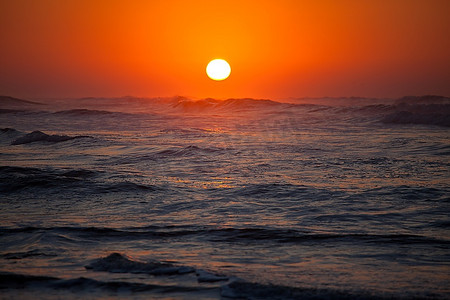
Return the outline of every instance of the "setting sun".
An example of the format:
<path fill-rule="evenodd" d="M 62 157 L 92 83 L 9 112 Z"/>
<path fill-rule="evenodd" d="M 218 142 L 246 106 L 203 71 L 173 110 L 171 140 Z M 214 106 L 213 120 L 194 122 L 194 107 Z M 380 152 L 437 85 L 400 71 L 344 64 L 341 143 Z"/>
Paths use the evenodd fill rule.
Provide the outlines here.
<path fill-rule="evenodd" d="M 0 0 L 0 299 L 75 298 L 196 299 L 300 299 L 304 298 L 395 299 L 425 298 L 450 300 L 450 255 L 449 205 L 450 59 L 450 0 L 395 0 L 391 1 L 275 0 Z"/>
<path fill-rule="evenodd" d="M 231 68 L 227 61 L 226 61 L 222 59 L 214 59 L 208 63 L 206 70 L 207 75 L 212 79 L 218 81 L 223 80 L 229 77 L 231 70 Z"/>

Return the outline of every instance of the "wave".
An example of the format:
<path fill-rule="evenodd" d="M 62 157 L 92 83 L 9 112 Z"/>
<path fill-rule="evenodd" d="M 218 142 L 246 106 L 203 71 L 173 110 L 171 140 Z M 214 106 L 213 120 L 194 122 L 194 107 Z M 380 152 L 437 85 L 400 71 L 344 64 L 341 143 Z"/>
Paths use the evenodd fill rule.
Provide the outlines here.
<path fill-rule="evenodd" d="M 92 177 L 98 174 L 98 172 L 85 169 L 77 169 L 67 170 L 63 169 L 59 170 L 49 169 L 42 169 L 30 167 L 1 166 L 0 167 L 0 176 L 10 175 L 14 175 L 20 177 L 28 175 L 36 175 L 43 176 L 46 174 L 53 175 L 57 175 L 65 177 L 80 178 L 80 179 Z"/>
<path fill-rule="evenodd" d="M 83 109 L 69 109 L 71 110 L 66 110 L 55 112 L 54 111 L 53 115 L 62 116 L 73 116 L 80 117 L 99 116 L 117 116 L 128 115 L 128 114 L 120 112 L 115 112 L 103 110 Z"/>
<path fill-rule="evenodd" d="M 198 283 L 228 281 L 230 278 L 226 276 L 188 266 L 179 266 L 171 263 L 155 261 L 145 262 L 135 261 L 124 255 L 117 253 L 113 253 L 106 257 L 97 259 L 96 259 L 84 268 L 89 270 L 116 273 L 146 274 L 156 276 L 181 275 L 191 273 L 195 273 Z"/>
<path fill-rule="evenodd" d="M 37 102 L 21 99 L 8 96 L 0 96 L 0 105 L 2 106 L 6 106 L 15 105 L 13 106 L 22 105 L 45 105 L 42 103 Z"/>
<path fill-rule="evenodd" d="M 126 181 L 124 182 L 100 184 L 99 184 L 95 187 L 95 191 L 101 193 L 124 192 L 138 192 L 140 191 L 145 192 L 162 191 L 163 189 L 159 187 L 152 185 L 144 185 Z"/>
<path fill-rule="evenodd" d="M 0 109 L 0 114 L 11 114 L 20 113 L 27 112 L 27 110 L 13 109 Z"/>
<path fill-rule="evenodd" d="M 57 188 L 66 187 L 70 185 L 78 184 L 97 175 L 98 173 L 94 171 L 82 169 L 76 170 L 65 170 L 43 169 L 28 167 L 22 167 L 0 166 L 0 192 L 7 193 L 15 192 L 26 189 L 41 188 Z"/>
<path fill-rule="evenodd" d="M 31 299 L 36 298 L 36 292 L 45 292 L 50 290 L 70 293 L 68 294 L 60 294 L 61 298 L 67 297 L 71 298 L 75 296 L 82 298 L 87 296 L 84 292 L 89 292 L 89 295 L 95 298 L 103 295 L 107 298 L 115 296 L 129 297 L 131 292 L 134 297 L 145 296 L 150 298 L 156 294 L 160 297 L 171 298 L 172 294 L 174 298 L 201 298 L 205 296 L 209 299 L 248 299 L 271 300 L 286 300 L 303 299 L 307 300 L 328 299 L 346 299 L 350 300 L 357 299 L 377 300 L 390 299 L 445 299 L 444 295 L 428 292 L 422 294 L 399 290 L 396 294 L 383 293 L 379 294 L 363 290 L 363 286 L 360 290 L 340 290 L 323 287 L 319 288 L 293 287 L 284 285 L 266 284 L 248 281 L 238 278 L 233 278 L 224 283 L 218 285 L 204 284 L 201 280 L 196 286 L 177 283 L 175 278 L 169 277 L 174 283 L 162 284 L 154 284 L 121 280 L 108 281 L 81 277 L 69 279 L 63 279 L 51 276 L 21 274 L 6 272 L 1 272 L 0 277 L 0 287 L 3 296 L 10 295 L 14 298 L 15 290 L 21 289 L 21 296 L 26 295 Z M 99 291 L 108 293 L 99 295 Z"/>
<path fill-rule="evenodd" d="M 103 271 L 115 273 L 133 273 L 138 274 L 161 275 L 165 275 L 184 274 L 194 272 L 194 269 L 190 267 L 180 266 L 176 266 L 172 264 L 154 261 L 152 262 L 141 262 L 130 260 L 129 258 L 118 253 L 113 253 L 108 256 L 104 258 L 96 259 L 84 268 L 95 271 Z"/>
<path fill-rule="evenodd" d="M 319 194 L 326 193 L 330 193 L 329 191 L 312 188 L 306 186 L 302 186 L 290 184 L 270 183 L 266 183 L 264 184 L 253 184 L 241 187 L 227 189 L 229 190 L 226 191 L 236 197 L 261 197 L 261 196 L 273 198 L 296 197 L 307 194 L 313 195 L 317 198 Z"/>
<path fill-rule="evenodd" d="M 383 117 L 381 121 L 384 123 L 397 124 L 413 124 L 432 125 L 436 125 L 441 126 L 450 127 L 450 114 L 432 113 L 415 113 L 407 111 L 398 111 Z"/>
<path fill-rule="evenodd" d="M 287 103 L 270 100 L 261 100 L 248 98 L 220 100 L 208 98 L 196 101 L 183 98 L 171 103 L 170 107 L 176 111 L 187 113 L 194 113 L 213 112 L 217 113 L 238 112 L 246 112 L 251 111 L 265 113 L 281 113 L 296 114 L 305 116 L 305 113 L 311 116 L 320 116 L 328 120 L 330 114 L 334 114 L 345 116 L 347 120 L 358 121 L 360 117 L 362 122 L 367 117 L 371 117 L 373 121 L 380 120 L 384 123 L 397 124 L 422 124 L 429 125 L 450 126 L 450 98 L 435 96 L 423 96 L 416 99 L 404 98 L 394 101 L 391 100 L 384 103 L 377 103 L 381 101 L 361 101 L 353 98 L 349 105 L 343 105 L 338 101 L 334 104 L 331 100 L 325 105 L 319 103 Z"/>
<path fill-rule="evenodd" d="M 271 285 L 249 282 L 239 278 L 218 274 L 193 267 L 179 266 L 175 266 L 171 264 L 159 262 L 141 262 L 135 261 L 119 253 L 113 253 L 106 257 L 95 260 L 86 267 L 88 270 L 118 273 L 147 274 L 157 276 L 172 276 L 183 275 L 189 273 L 195 273 L 198 283 L 225 282 L 220 288 L 220 296 L 228 298 L 251 299 L 310 299 L 315 299 L 323 297 L 340 298 L 345 295 L 345 299 L 360 299 L 363 295 L 365 299 L 381 299 L 366 293 L 358 293 L 325 289 L 304 288 L 276 285 Z"/>
<path fill-rule="evenodd" d="M 450 98 L 448 97 L 441 96 L 437 95 L 424 95 L 422 96 L 405 96 L 398 99 L 393 103 L 398 104 L 446 104 L 450 104 Z"/>
<path fill-rule="evenodd" d="M 31 191 L 38 189 L 47 189 L 58 188 L 59 191 L 63 186 L 66 190 L 79 188 L 84 191 L 89 190 L 91 194 L 99 193 L 102 194 L 109 193 L 132 192 L 148 192 L 163 191 L 163 188 L 155 185 L 146 185 L 127 181 L 117 182 L 106 182 L 98 181 L 97 178 L 104 173 L 100 171 L 94 171 L 86 169 L 44 169 L 29 167 L 0 166 L 0 192 L 5 193 L 13 193 L 26 190 Z"/>
<path fill-rule="evenodd" d="M 207 147 L 199 147 L 194 145 L 190 145 L 185 147 L 179 148 L 173 148 L 160 151 L 155 154 L 155 158 L 166 158 L 171 157 L 190 156 L 198 154 L 208 154 L 220 152 L 224 151 L 226 149 L 221 148 Z"/>
<path fill-rule="evenodd" d="M 279 243 L 304 243 L 330 241 L 338 242 L 343 241 L 366 243 L 395 244 L 395 243 L 406 244 L 443 244 L 450 245 L 450 241 L 436 239 L 417 235 L 399 234 L 388 234 L 384 235 L 374 234 L 329 234 L 307 233 L 295 230 L 274 229 L 254 228 L 231 228 L 225 229 L 212 230 L 207 233 L 213 235 L 209 240 L 228 242 L 251 241 L 269 241 Z"/>
<path fill-rule="evenodd" d="M 221 297 L 236 299 L 259 299 L 263 300 L 268 299 L 278 300 L 289 299 L 337 299 L 380 299 L 379 297 L 375 297 L 368 294 L 366 295 L 363 294 L 357 295 L 342 291 L 336 291 L 324 289 L 300 288 L 277 285 L 267 285 L 239 280 L 238 280 L 222 287 L 221 292 Z"/>
<path fill-rule="evenodd" d="M 420 200 L 433 201 L 431 200 L 440 201 L 448 201 L 450 200 L 447 196 L 449 192 L 448 188 L 419 187 L 414 187 L 404 185 L 400 186 L 388 186 L 371 189 L 365 191 L 364 194 L 367 197 L 372 197 L 376 198 L 381 196 L 384 197 L 394 196 L 394 197 L 406 200 Z"/>
<path fill-rule="evenodd" d="M 315 114 L 322 113 L 346 116 L 348 121 L 364 121 L 366 117 L 372 118 L 368 120 L 379 121 L 386 124 L 411 124 L 434 125 L 450 127 L 450 98 L 441 96 L 425 96 L 411 97 L 402 98 L 395 100 L 377 101 L 377 99 L 349 99 L 330 99 L 324 102 L 319 99 L 313 99 L 312 103 L 316 103 L 316 108 L 309 109 L 307 114 Z M 292 108 L 300 108 L 299 103 Z"/>
<path fill-rule="evenodd" d="M 292 106 L 292 104 L 288 104 L 266 99 L 259 99 L 245 98 L 220 100 L 216 99 L 209 98 L 200 100 L 192 100 L 184 98 L 180 98 L 170 104 L 171 108 L 181 112 L 196 113 L 209 111 L 216 112 L 233 112 L 254 110 L 258 110 L 277 107 L 280 108 L 288 106 Z"/>
<path fill-rule="evenodd" d="M 76 103 L 84 108 L 69 109 L 46 114 L 50 116 L 73 117 L 88 119 L 96 117 L 114 117 L 135 116 L 147 117 L 152 114 L 161 117 L 162 112 L 166 117 L 181 114 L 222 114 L 227 115 L 235 113 L 247 113 L 277 116 L 283 114 L 293 115 L 305 121 L 327 122 L 332 114 L 336 121 L 363 122 L 381 122 L 387 124 L 422 124 L 429 125 L 450 126 L 450 98 L 439 96 L 422 96 L 418 97 L 404 97 L 396 100 L 392 99 L 338 98 L 303 99 L 298 101 L 294 99 L 290 102 L 284 102 L 265 99 L 241 98 L 234 98 L 223 100 L 210 98 L 194 100 L 183 97 L 141 99 L 131 97 L 106 99 L 98 98 L 102 101 L 93 101 L 89 99 Z M 2 108 L 1 113 L 16 113 L 21 112 L 22 107 L 17 108 Z M 66 105 L 73 106 L 69 100 Z M 60 103 L 62 108 L 65 103 Z"/>
<path fill-rule="evenodd" d="M 52 114 L 57 115 L 71 115 L 80 116 L 99 115 L 106 115 L 115 114 L 112 112 L 100 110 L 80 109 L 70 109 L 72 110 L 67 110 L 59 111 Z"/>
<path fill-rule="evenodd" d="M 82 277 L 70 279 L 63 279 L 50 276 L 18 274 L 17 273 L 0 273 L 0 288 L 5 296 L 9 294 L 14 295 L 16 289 L 20 289 L 22 296 L 27 295 L 31 298 L 37 297 L 35 293 L 40 291 L 45 293 L 49 289 L 55 291 L 66 291 L 71 294 L 59 294 L 62 298 L 67 297 L 71 298 L 75 296 L 83 298 L 87 296 L 82 292 L 89 292 L 90 296 L 100 296 L 97 292 L 106 292 L 107 299 L 113 296 L 129 297 L 130 293 L 137 297 L 139 295 L 151 297 L 153 295 L 158 294 L 164 297 L 170 297 L 172 293 L 175 298 L 184 297 L 190 298 L 192 297 L 201 298 L 206 295 L 208 299 L 220 299 L 224 298 L 233 299 L 288 300 L 299 299 L 311 300 L 316 299 L 364 299 L 371 300 L 392 299 L 394 295 L 377 295 L 362 291 L 350 291 L 322 288 L 318 289 L 256 283 L 238 279 L 222 285 L 216 286 L 207 285 L 187 286 L 179 284 L 152 284 L 121 280 L 105 281 Z M 404 290 L 405 296 L 395 295 L 396 299 L 435 299 L 440 299 L 439 295 L 430 294 L 424 295 L 410 295 Z"/>
<path fill-rule="evenodd" d="M 0 129 L 0 142 L 4 143 L 8 143 L 10 144 L 11 142 L 19 137 L 24 135 L 24 133 L 17 130 L 13 128 L 4 128 Z"/>
<path fill-rule="evenodd" d="M 281 300 L 290 300 L 301 299 L 308 300 L 329 299 L 333 300 L 344 299 L 350 300 L 357 299 L 375 300 L 390 299 L 441 299 L 440 295 L 429 293 L 425 295 L 409 293 L 408 291 L 404 291 L 394 294 L 385 293 L 381 294 L 376 294 L 372 292 L 366 291 L 362 288 L 359 290 L 344 290 L 325 288 L 307 288 L 286 286 L 280 285 L 255 283 L 243 280 L 236 280 L 221 287 L 221 296 L 226 298 L 237 299 Z"/>
<path fill-rule="evenodd" d="M 450 125 L 450 104 L 410 104 L 400 103 L 402 104 L 388 105 L 384 104 L 349 107 L 323 107 L 307 111 L 310 114 L 315 114 L 320 113 L 333 114 L 339 116 L 347 116 L 347 121 L 364 121 L 366 117 L 371 118 L 368 120 L 378 121 L 387 124 L 411 124 L 434 125 L 449 127 Z"/>
<path fill-rule="evenodd" d="M 411 124 L 434 125 L 449 127 L 450 125 L 450 98 L 441 96 L 427 95 L 429 96 L 423 96 L 415 97 L 409 96 L 398 99 L 391 105 L 386 107 L 386 111 L 387 115 L 382 116 L 381 122 L 389 124 Z"/>
<path fill-rule="evenodd" d="M 36 249 L 24 252 L 19 252 L 5 253 L 0 255 L 2 258 L 10 260 L 18 260 L 31 257 L 51 257 L 58 256 L 55 254 L 51 254 L 40 251 Z"/>
<path fill-rule="evenodd" d="M 0 289 L 4 292 L 8 289 L 23 289 L 28 287 L 46 289 L 74 291 L 74 288 L 77 292 L 86 291 L 91 291 L 94 289 L 111 292 L 123 293 L 127 294 L 127 292 L 139 293 L 146 292 L 156 292 L 164 294 L 171 293 L 183 293 L 207 291 L 215 288 L 200 286 L 196 287 L 177 285 L 172 285 L 148 284 L 124 281 L 103 281 L 82 277 L 71 279 L 63 279 L 50 276 L 28 275 L 3 272 L 5 273 L 0 273 Z"/>
<path fill-rule="evenodd" d="M 323 107 L 320 109 L 309 111 L 309 113 L 326 112 L 330 114 L 349 116 L 351 118 L 347 120 L 363 121 L 365 117 L 368 117 L 375 121 L 376 120 L 386 124 L 411 124 L 434 125 L 449 127 L 450 125 L 450 104 L 420 104 L 401 103 L 397 104 L 384 104 L 348 107 Z"/>
<path fill-rule="evenodd" d="M 34 131 L 30 133 L 18 138 L 11 142 L 11 145 L 16 145 L 27 144 L 37 142 L 41 142 L 56 143 L 82 138 L 93 138 L 89 136 L 78 136 L 56 135 L 49 135 L 44 133 L 40 131 Z"/>
<path fill-rule="evenodd" d="M 143 240 L 158 239 L 179 238 L 184 237 L 204 239 L 213 242 L 237 243 L 242 242 L 262 242 L 287 244 L 320 243 L 327 242 L 332 243 L 348 242 L 365 244 L 365 243 L 413 245 L 425 244 L 428 245 L 437 245 L 443 247 L 450 247 L 450 241 L 445 239 L 409 234 L 382 234 L 350 233 L 346 234 L 314 233 L 291 229 L 265 228 L 220 228 L 188 226 L 152 226 L 148 227 L 122 228 L 72 227 L 53 227 L 49 228 L 43 227 L 0 228 L 0 235 L 4 235 L 24 233 L 46 232 L 81 238 L 94 239 L 98 240 L 115 238 L 119 240 Z"/>
<path fill-rule="evenodd" d="M 157 161 L 169 159 L 173 159 L 185 157 L 200 156 L 204 156 L 216 154 L 221 154 L 231 150 L 230 148 L 212 147 L 201 147 L 193 145 L 191 145 L 184 147 L 171 147 L 167 149 L 162 150 L 151 153 L 140 155 L 126 155 L 119 157 L 113 157 L 109 159 L 109 163 L 118 164 L 131 164 L 140 163 L 148 161 Z"/>
<path fill-rule="evenodd" d="M 441 96 L 428 95 L 426 96 L 414 97 L 410 96 L 401 98 L 395 101 L 394 105 L 395 111 L 384 117 L 382 121 L 386 123 L 407 124 L 422 124 L 446 126 L 450 126 L 450 98 Z"/>
<path fill-rule="evenodd" d="M 215 298 L 222 297 L 236 299 L 369 299 L 405 299 L 416 298 L 435 299 L 440 298 L 440 294 L 427 293 L 426 295 L 412 294 L 407 291 L 402 291 L 393 295 L 388 293 L 378 294 L 364 290 L 362 286 L 360 290 L 340 290 L 328 288 L 310 288 L 258 283 L 248 281 L 235 277 L 217 274 L 192 267 L 181 266 L 177 267 L 171 264 L 160 262 L 138 262 L 118 253 L 113 253 L 106 257 L 97 259 L 87 266 L 86 269 L 99 272 L 142 274 L 157 276 L 167 276 L 168 280 L 179 283 L 164 285 L 133 282 L 131 278 L 127 281 L 104 281 L 81 277 L 72 279 L 64 279 L 48 276 L 25 275 L 12 273 L 0 273 L 0 287 L 3 291 L 7 290 L 31 287 L 49 288 L 59 290 L 77 290 L 77 292 L 94 289 L 116 293 L 131 292 L 135 293 L 154 292 L 166 294 L 171 293 L 181 293 L 185 295 L 206 291 L 215 292 Z M 179 284 L 181 277 L 194 272 L 199 284 L 195 286 L 186 286 Z M 208 284 L 216 282 L 215 285 Z"/>

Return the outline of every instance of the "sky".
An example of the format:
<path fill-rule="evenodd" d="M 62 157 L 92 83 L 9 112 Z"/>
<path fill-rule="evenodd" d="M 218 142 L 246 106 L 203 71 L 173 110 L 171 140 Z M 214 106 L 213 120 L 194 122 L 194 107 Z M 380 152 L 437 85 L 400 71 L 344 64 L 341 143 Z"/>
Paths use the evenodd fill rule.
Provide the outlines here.
<path fill-rule="evenodd" d="M 281 99 L 293 97 L 351 96 L 393 98 L 408 95 L 436 94 L 450 97 L 450 0 L 317 0 L 313 1 L 293 0 L 225 0 L 64 0 L 0 0 L 0 94 L 25 98 L 103 96 L 108 97 L 130 95 L 144 97 L 162 97 L 179 95 L 194 98 L 239 98 L 243 97 Z M 228 79 L 219 82 L 208 79 L 205 69 L 209 61 L 216 58 L 228 60 L 232 70 Z"/>

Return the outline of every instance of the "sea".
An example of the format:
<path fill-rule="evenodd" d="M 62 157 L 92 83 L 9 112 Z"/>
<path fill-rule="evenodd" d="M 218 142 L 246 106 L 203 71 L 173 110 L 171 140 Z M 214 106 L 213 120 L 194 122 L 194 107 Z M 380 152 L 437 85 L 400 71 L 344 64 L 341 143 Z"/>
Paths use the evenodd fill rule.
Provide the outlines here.
<path fill-rule="evenodd" d="M 185 97 L 147 98 L 135 97 L 25 100 L 3 96 L 0 100 L 0 299 L 450 299 L 450 98 L 438 96 L 409 96 L 396 99 L 345 98 L 237 99 L 190 99 Z"/>

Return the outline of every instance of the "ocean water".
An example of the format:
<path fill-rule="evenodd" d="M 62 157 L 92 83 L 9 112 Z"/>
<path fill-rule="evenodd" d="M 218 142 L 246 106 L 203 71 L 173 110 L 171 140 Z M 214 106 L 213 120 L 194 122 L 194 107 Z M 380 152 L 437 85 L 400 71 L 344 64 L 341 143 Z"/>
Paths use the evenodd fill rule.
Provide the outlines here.
<path fill-rule="evenodd" d="M 50 100 L 39 104 L 3 97 L 0 103 L 0 276 L 0 299 L 229 299 L 450 299 L 450 99 L 441 97 L 412 97 L 395 100 L 357 99 L 293 99 L 288 103 L 265 100 L 241 99 L 193 101 L 183 97 L 148 99 L 127 97 Z"/>

